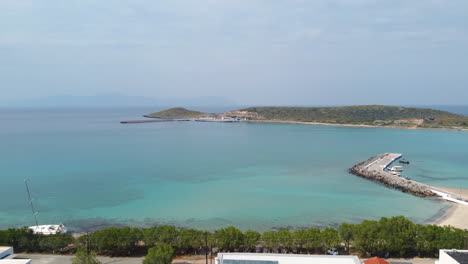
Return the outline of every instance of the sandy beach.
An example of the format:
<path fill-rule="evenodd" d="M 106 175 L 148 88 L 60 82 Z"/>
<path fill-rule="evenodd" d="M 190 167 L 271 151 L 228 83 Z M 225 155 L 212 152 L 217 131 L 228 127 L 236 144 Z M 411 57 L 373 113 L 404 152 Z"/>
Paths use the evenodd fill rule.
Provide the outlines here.
<path fill-rule="evenodd" d="M 450 203 L 452 207 L 440 218 L 431 224 L 436 224 L 442 226 L 447 226 L 447 225 L 463 229 L 468 229 L 468 206 L 454 203 Z M 451 188 L 445 187 L 436 187 L 439 189 L 459 195 L 461 198 L 468 199 L 468 189 Z"/>

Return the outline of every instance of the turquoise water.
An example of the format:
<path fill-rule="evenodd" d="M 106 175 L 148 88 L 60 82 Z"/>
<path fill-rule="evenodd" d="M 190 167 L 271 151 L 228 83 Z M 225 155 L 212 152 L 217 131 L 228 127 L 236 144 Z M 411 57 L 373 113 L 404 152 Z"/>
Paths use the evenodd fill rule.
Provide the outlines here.
<path fill-rule="evenodd" d="M 143 226 L 162 223 L 210 229 L 228 225 L 261 230 L 285 227 L 302 227 L 335 225 L 341 222 L 358 222 L 364 219 L 375 219 L 385 216 L 404 215 L 418 222 L 423 222 L 437 215 L 447 204 L 398 192 L 349 174 L 345 171 L 356 163 L 383 152 L 402 152 L 411 163 L 405 170 L 405 174 L 424 183 L 442 186 L 468 188 L 468 132 L 433 130 L 410 130 L 338 127 L 305 125 L 240 123 L 234 124 L 183 122 L 124 125 L 118 123 L 124 119 L 134 119 L 154 109 L 94 109 L 16 110 L 2 109 L 0 113 L 0 228 L 33 224 L 22 179 L 28 178 L 32 194 L 40 212 L 39 219 L 42 224 L 63 222 L 74 230 L 85 230 L 112 225 L 128 225 Z"/>

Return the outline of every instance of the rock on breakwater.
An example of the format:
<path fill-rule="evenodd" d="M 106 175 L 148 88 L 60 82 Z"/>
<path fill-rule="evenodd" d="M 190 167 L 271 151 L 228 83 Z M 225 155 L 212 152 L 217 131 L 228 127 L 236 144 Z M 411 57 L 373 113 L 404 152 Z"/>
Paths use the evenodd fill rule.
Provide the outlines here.
<path fill-rule="evenodd" d="M 389 166 L 393 162 L 401 157 L 401 154 L 391 153 L 385 153 L 373 157 L 352 167 L 347 171 L 352 174 L 377 182 L 386 186 L 392 188 L 420 197 L 437 197 L 439 196 L 430 190 L 430 186 L 403 178 L 385 171 L 385 168 Z"/>

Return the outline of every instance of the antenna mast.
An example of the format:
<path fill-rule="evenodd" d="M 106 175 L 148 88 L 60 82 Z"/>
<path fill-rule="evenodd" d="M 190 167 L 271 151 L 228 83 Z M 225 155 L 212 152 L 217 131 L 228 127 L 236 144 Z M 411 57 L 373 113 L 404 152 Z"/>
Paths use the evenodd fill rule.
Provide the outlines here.
<path fill-rule="evenodd" d="M 26 179 L 24 179 L 24 181 L 26 188 L 28 196 L 29 203 L 31 207 L 32 212 L 35 220 L 36 226 L 36 227 L 38 226 L 37 213 L 37 212 L 33 204 L 29 189 L 28 184 Z"/>

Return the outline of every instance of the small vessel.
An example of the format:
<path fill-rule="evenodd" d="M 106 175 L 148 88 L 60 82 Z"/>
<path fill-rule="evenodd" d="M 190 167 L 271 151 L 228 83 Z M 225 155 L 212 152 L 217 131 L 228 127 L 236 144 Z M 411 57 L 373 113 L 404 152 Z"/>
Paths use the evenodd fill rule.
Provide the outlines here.
<path fill-rule="evenodd" d="M 42 225 L 30 226 L 29 229 L 33 231 L 34 234 L 51 235 L 59 234 L 63 234 L 67 232 L 67 231 L 66 227 L 62 224 L 58 225 Z"/>
<path fill-rule="evenodd" d="M 402 172 L 403 170 L 402 166 L 394 166 L 390 168 L 390 171 L 393 172 Z"/>
<path fill-rule="evenodd" d="M 26 179 L 24 180 L 28 197 L 29 202 L 35 221 L 36 226 L 32 226 L 28 227 L 29 229 L 33 231 L 34 234 L 51 235 L 59 234 L 63 234 L 67 232 L 67 228 L 62 224 L 56 225 L 39 225 L 38 222 L 37 215 L 38 213 L 34 206 L 30 193 L 28 184 Z"/>
<path fill-rule="evenodd" d="M 410 164 L 410 162 L 406 160 L 402 159 L 403 160 L 399 160 L 399 163 L 406 164 Z"/>

